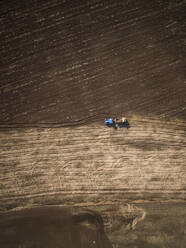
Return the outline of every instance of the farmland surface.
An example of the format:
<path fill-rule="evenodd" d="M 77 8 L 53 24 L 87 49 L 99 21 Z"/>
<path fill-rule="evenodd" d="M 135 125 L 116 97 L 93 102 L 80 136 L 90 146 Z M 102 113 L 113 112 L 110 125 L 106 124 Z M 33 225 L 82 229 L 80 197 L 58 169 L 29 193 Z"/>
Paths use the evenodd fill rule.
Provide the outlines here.
<path fill-rule="evenodd" d="M 186 243 L 185 237 L 186 223 L 186 176 L 185 101 L 186 97 L 185 76 L 185 14 L 186 2 L 182 0 L 169 1 L 157 0 L 117 0 L 90 0 L 86 1 L 52 0 L 25 1 L 3 0 L 0 4 L 0 145 L 0 210 L 3 220 L 8 212 L 15 217 L 15 231 L 17 218 L 24 209 L 49 205 L 45 218 L 50 224 L 50 213 L 64 208 L 81 209 L 88 208 L 99 213 L 103 218 L 106 234 L 114 248 L 160 248 L 184 248 Z M 126 116 L 131 128 L 112 129 L 104 126 L 104 118 L 112 116 Z M 8 218 L 6 222 L 0 222 L 0 230 L 8 229 L 6 235 L 12 235 L 11 223 Z M 55 221 L 51 227 L 51 244 L 57 242 L 55 234 L 57 225 Z M 22 247 L 20 243 L 15 243 L 13 247 Z M 53 246 L 48 243 L 48 248 Z M 29 215 L 29 209 L 25 216 Z"/>

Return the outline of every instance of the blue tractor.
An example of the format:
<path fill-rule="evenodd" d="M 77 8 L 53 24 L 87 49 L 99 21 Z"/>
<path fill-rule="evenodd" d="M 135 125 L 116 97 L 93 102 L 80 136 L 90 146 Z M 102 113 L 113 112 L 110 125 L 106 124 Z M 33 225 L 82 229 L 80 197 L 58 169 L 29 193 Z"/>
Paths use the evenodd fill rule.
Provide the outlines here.
<path fill-rule="evenodd" d="M 110 127 L 114 127 L 116 125 L 115 122 L 114 118 L 108 118 L 110 119 L 106 119 L 105 122 L 106 126 Z"/>
<path fill-rule="evenodd" d="M 116 127 L 123 128 L 121 127 L 126 127 L 128 129 L 130 127 L 129 123 L 125 117 L 123 117 L 119 119 L 115 118 L 113 118 L 105 119 L 105 123 L 107 127 L 112 127 L 116 129 L 118 128 Z"/>

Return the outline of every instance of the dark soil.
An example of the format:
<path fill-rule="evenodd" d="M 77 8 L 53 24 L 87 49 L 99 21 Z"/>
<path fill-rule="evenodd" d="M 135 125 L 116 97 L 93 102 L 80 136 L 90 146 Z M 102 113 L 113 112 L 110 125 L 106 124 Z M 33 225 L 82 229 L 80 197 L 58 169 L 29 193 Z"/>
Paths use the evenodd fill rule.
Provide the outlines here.
<path fill-rule="evenodd" d="M 115 1 L 100 0 L 92 1 L 58 1 L 54 0 L 36 1 L 6 1 L 0 3 L 1 28 L 0 51 L 1 60 L 0 73 L 0 93 L 1 105 L 0 123 L 8 123 L 71 122 L 92 116 L 100 118 L 107 114 L 120 114 L 125 116 L 130 113 L 148 116 L 155 116 L 159 119 L 186 118 L 184 100 L 186 96 L 184 83 L 185 77 L 184 73 L 185 69 L 184 57 L 185 49 L 185 41 L 184 34 L 185 26 L 184 17 L 185 1 L 134 0 L 126 1 L 119 0 Z"/>
<path fill-rule="evenodd" d="M 105 234 L 101 216 L 91 211 L 81 211 L 56 207 L 39 207 L 41 208 L 24 209 L 1 215 L 0 222 L 0 243 L 1 247 L 13 247 L 36 248 L 42 248 L 40 247 L 51 248 L 57 247 L 64 248 L 89 248 L 93 247 L 98 248 L 112 248 L 111 244 Z"/>

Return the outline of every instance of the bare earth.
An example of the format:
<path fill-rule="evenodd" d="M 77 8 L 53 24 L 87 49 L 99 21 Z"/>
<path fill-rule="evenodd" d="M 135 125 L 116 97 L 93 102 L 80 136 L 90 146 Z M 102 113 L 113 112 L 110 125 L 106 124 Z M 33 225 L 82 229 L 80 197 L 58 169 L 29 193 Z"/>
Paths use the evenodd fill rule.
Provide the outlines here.
<path fill-rule="evenodd" d="M 142 0 L 112 1 L 103 0 L 77 1 L 72 2 L 67 1 L 47 0 L 34 3 L 30 1 L 21 2 L 5 0 L 0 3 L 1 28 L 0 51 L 1 60 L 0 75 L 1 89 L 0 93 L 1 105 L 0 123 L 9 123 L 67 122 L 77 120 L 102 113 L 141 114 L 158 118 L 185 118 L 185 65 L 184 61 L 185 55 L 185 1 Z"/>
<path fill-rule="evenodd" d="M 147 119 L 140 120 L 136 117 L 131 117 L 130 120 L 132 124 L 130 129 L 110 129 L 98 123 L 71 128 L 48 128 L 4 129 L 0 136 L 0 141 L 2 145 L 0 162 L 1 202 L 2 210 L 11 209 L 17 207 L 29 207 L 33 205 L 60 205 L 64 207 L 73 207 L 89 208 L 99 212 L 104 220 L 106 233 L 115 247 L 137 243 L 139 248 L 151 245 L 170 242 L 170 236 L 174 246 L 180 239 L 181 245 L 185 241 L 183 233 L 186 227 L 185 218 L 185 200 L 186 179 L 185 166 L 186 152 L 184 134 L 185 127 L 184 122 L 163 122 Z M 145 222 L 148 227 L 148 239 L 144 235 L 147 230 L 138 223 Z M 175 222 L 179 226 L 179 230 L 169 233 L 170 225 L 174 229 Z M 152 225 L 153 221 L 157 222 L 157 226 Z M 162 220 L 159 224 L 157 216 Z M 173 208 L 180 209 L 178 212 Z M 154 232 L 158 232 L 157 237 Z"/>
<path fill-rule="evenodd" d="M 73 248 L 105 247 L 122 248 L 184 248 L 186 244 L 186 176 L 185 101 L 186 97 L 185 76 L 185 10 L 186 1 L 141 0 L 113 1 L 102 0 L 74 1 L 58 0 L 20 1 L 8 0 L 0 2 L 0 54 L 1 58 L 0 73 L 0 239 L 2 248 L 42 248 L 66 247 Z M 131 127 L 115 130 L 104 126 L 104 117 L 119 117 L 126 116 Z M 77 216 L 88 207 L 94 217 L 88 214 L 76 222 L 73 216 Z M 104 228 L 100 229 L 101 217 L 104 223 Z M 41 216 L 41 223 L 33 216 Z M 69 228 L 64 229 L 65 222 Z M 58 213 L 61 217 L 58 223 Z"/>

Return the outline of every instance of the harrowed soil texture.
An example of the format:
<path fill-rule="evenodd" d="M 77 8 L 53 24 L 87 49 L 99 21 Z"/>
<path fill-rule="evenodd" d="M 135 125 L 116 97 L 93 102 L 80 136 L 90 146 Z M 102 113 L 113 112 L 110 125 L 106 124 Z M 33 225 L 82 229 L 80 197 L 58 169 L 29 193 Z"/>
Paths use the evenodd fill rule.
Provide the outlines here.
<path fill-rule="evenodd" d="M 154 116 L 159 119 L 185 118 L 185 107 L 184 103 L 185 95 L 185 41 L 184 34 L 185 26 L 184 17 L 185 1 L 144 1 L 131 0 L 127 1 L 104 1 L 100 0 L 92 1 L 64 1 L 49 0 L 36 2 L 28 1 L 1 1 L 0 5 L 1 25 L 0 54 L 1 58 L 0 75 L 0 97 L 1 105 L 0 123 L 70 123 L 91 117 L 91 122 L 109 115 L 126 116 L 130 114 L 139 114 L 145 116 Z"/>

